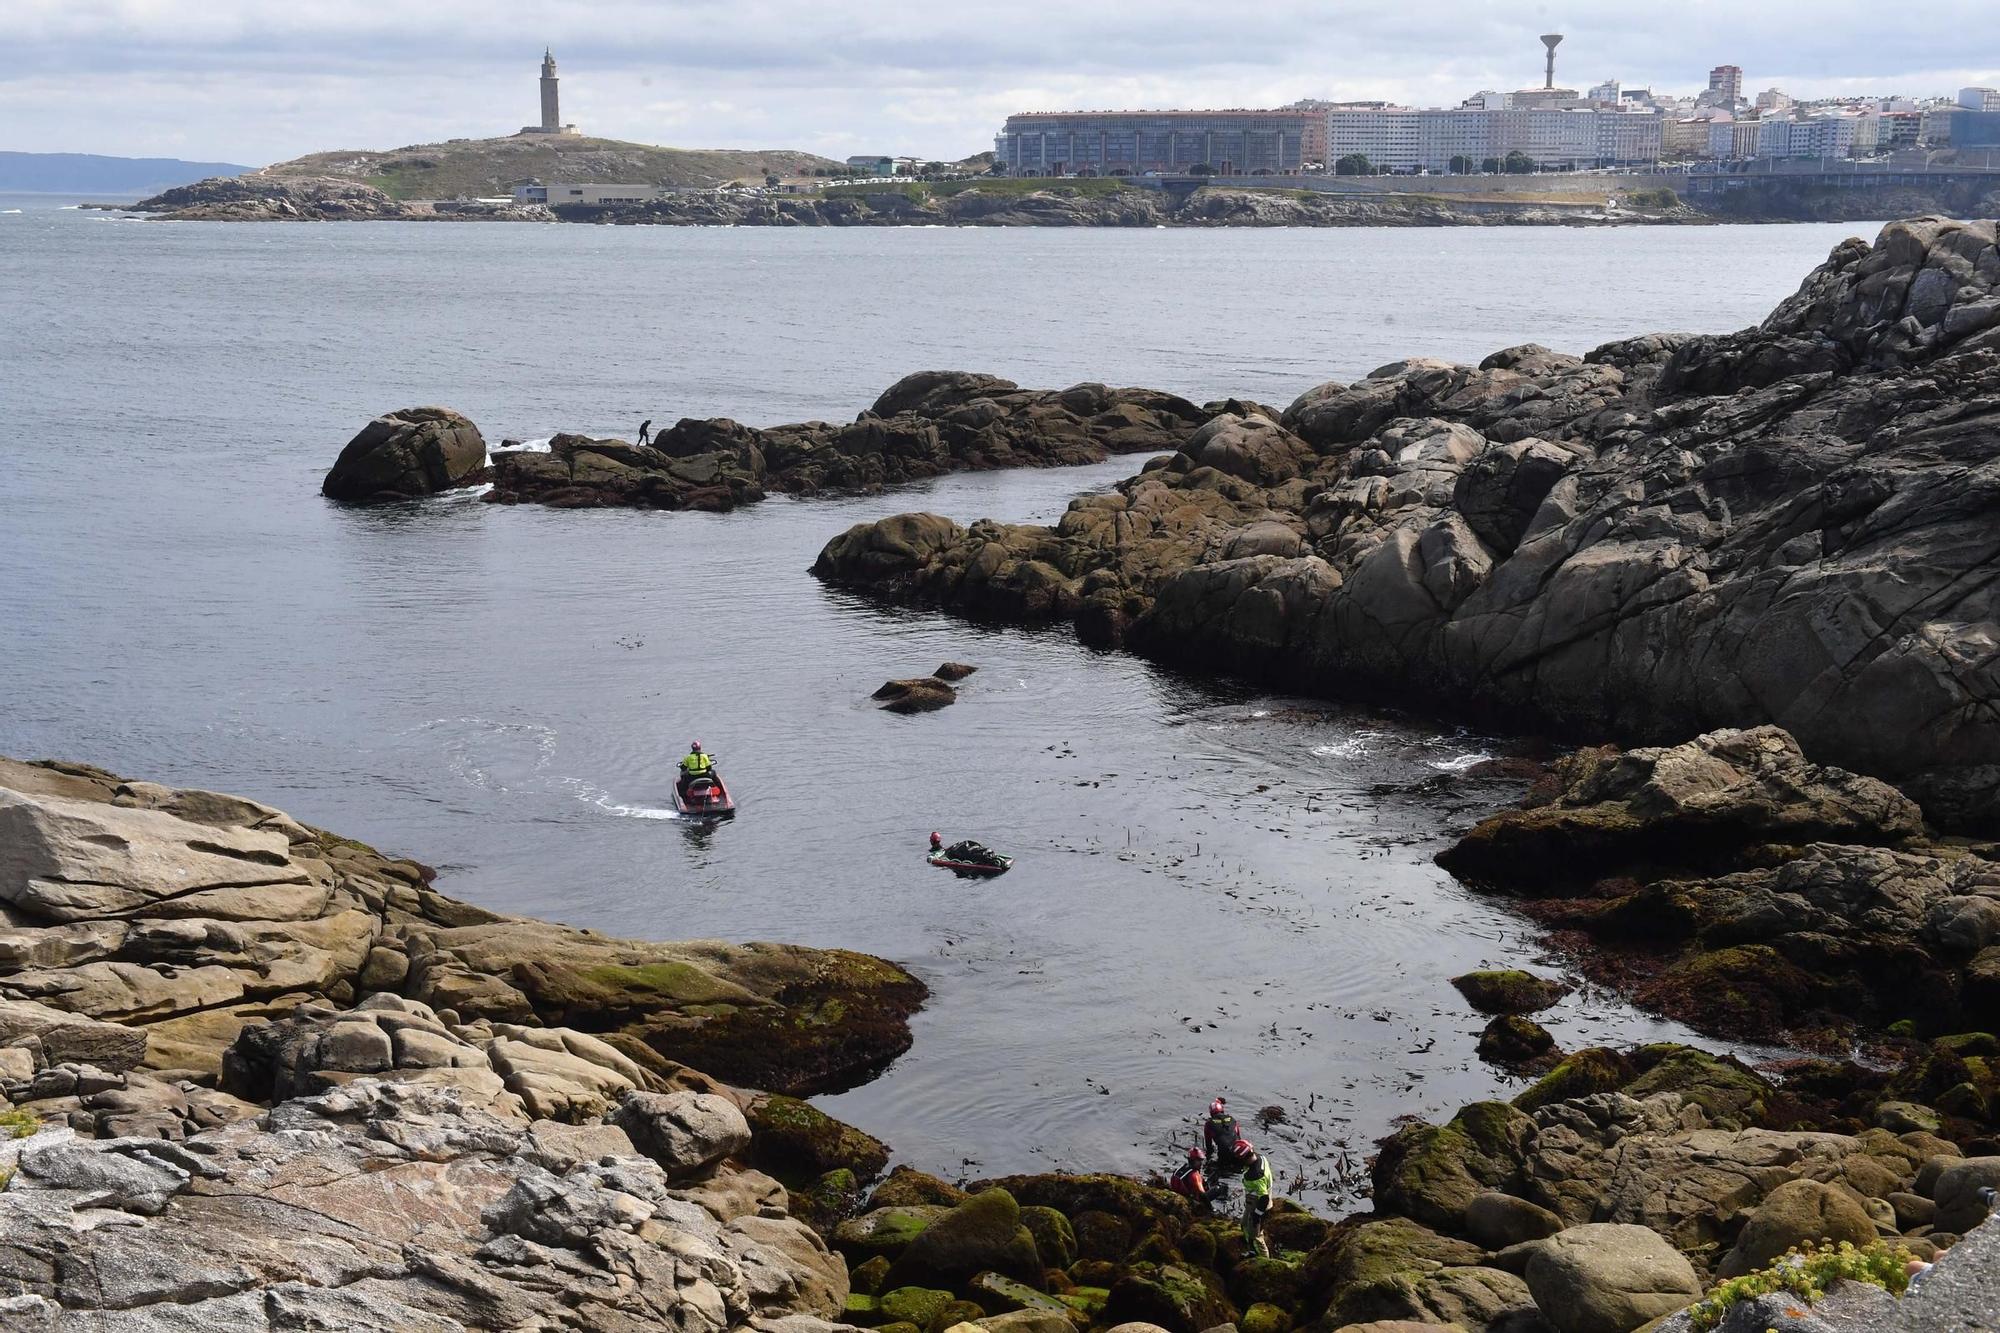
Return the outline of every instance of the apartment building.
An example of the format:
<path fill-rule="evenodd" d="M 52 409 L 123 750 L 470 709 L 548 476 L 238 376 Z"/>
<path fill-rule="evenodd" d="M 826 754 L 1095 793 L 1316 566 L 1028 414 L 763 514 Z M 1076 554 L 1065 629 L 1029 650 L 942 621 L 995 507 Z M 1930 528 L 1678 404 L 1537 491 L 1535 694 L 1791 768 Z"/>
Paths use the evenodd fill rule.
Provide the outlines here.
<path fill-rule="evenodd" d="M 996 157 L 1008 173 L 1023 175 L 1135 175 L 1149 172 L 1176 173 L 1204 167 L 1220 175 L 1297 173 L 1308 159 L 1306 147 L 1324 135 L 1325 113 L 1290 108 L 1263 110 L 1023 113 L 1010 116 L 995 141 Z"/>
<path fill-rule="evenodd" d="M 1364 155 L 1373 165 L 1394 170 L 1448 171 L 1454 158 L 1467 158 L 1477 165 L 1519 151 L 1541 166 L 1566 168 L 1654 163 L 1661 157 L 1662 118 L 1642 112 L 1581 107 L 1561 109 L 1510 106 L 1499 108 L 1465 106 L 1457 108 L 1337 107 L 1327 112 L 1328 163 L 1352 154 Z"/>

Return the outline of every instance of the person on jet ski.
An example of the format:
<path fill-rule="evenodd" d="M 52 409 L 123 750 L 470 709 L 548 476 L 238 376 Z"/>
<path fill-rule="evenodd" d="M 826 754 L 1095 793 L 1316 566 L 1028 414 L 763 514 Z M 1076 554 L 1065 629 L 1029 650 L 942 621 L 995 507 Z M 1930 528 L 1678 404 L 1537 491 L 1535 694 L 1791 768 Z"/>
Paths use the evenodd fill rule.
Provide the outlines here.
<path fill-rule="evenodd" d="M 945 847 L 940 833 L 932 832 L 930 836 L 930 846 L 932 854 L 939 855 L 948 860 L 968 864 L 993 866 L 1000 863 L 997 854 L 976 841 L 966 840 Z"/>
<path fill-rule="evenodd" d="M 687 795 L 691 783 L 698 778 L 714 779 L 714 765 L 712 757 L 704 751 L 700 740 L 696 739 L 691 744 L 689 753 L 679 763 L 678 789 L 683 798 Z"/>

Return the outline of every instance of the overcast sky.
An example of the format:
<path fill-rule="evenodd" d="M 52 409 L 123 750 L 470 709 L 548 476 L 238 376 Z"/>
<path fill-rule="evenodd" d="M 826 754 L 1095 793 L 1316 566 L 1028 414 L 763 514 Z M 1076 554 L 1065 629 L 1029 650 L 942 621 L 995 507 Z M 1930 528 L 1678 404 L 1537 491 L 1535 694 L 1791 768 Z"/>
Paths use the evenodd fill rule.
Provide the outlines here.
<path fill-rule="evenodd" d="M 171 156 L 262 164 L 328 148 L 376 148 L 510 132 L 539 118 L 535 77 L 544 42 L 561 63 L 564 116 L 591 134 L 685 147 L 802 148 L 837 157 L 863 151 L 954 158 L 987 148 L 1007 112 L 1088 107 L 1271 105 L 1307 96 L 1452 104 L 1479 88 L 1511 89 L 1541 83 L 1541 31 L 1564 31 L 1557 81 L 1580 89 L 1607 77 L 1668 90 L 1697 91 L 1718 62 L 1742 65 L 1749 92 L 1774 85 L 1794 94 L 1955 92 L 1964 83 L 2000 83 L 2000 29 L 1993 0 L 1941 0 L 1900 8 L 1874 0 L 1682 0 L 1669 4 L 1484 3 L 1480 0 L 890 0 L 596 0 L 586 5 L 483 0 L 5 0 L 0 5 L 0 149 Z"/>

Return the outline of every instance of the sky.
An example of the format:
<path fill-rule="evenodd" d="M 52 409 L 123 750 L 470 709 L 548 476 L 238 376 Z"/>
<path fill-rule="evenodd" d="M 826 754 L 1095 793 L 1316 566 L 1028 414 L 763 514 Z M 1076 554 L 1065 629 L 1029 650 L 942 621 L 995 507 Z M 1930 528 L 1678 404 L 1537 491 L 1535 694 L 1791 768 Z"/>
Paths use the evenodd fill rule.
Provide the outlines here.
<path fill-rule="evenodd" d="M 1711 65 L 1740 64 L 1748 92 L 1775 85 L 1794 95 L 1955 93 L 1964 84 L 2000 85 L 2000 32 L 1990 0 L 1930 0 L 1903 18 L 1877 0 L 1680 0 L 1672 4 L 1489 3 L 1480 0 L 795 0 L 613 0 L 560 4 L 497 0 L 6 0 L 0 7 L 0 148 L 266 163 L 327 149 L 374 149 L 508 133 L 539 119 L 536 80 L 545 43 L 560 61 L 564 119 L 595 135 L 682 147 L 795 148 L 840 157 L 863 152 L 953 159 L 988 148 L 1005 115 L 1018 110 L 1274 105 L 1304 97 L 1453 105 L 1474 91 L 1540 85 L 1543 32 L 1563 31 L 1557 83 L 1583 89 L 1607 77 L 1668 91 L 1699 91 Z"/>

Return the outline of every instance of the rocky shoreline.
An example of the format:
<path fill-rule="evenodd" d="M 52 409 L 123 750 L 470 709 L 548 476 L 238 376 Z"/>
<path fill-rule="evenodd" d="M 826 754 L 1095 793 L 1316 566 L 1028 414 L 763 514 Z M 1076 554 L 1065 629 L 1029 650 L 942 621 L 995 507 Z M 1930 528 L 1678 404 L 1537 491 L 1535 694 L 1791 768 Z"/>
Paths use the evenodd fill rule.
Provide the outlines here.
<path fill-rule="evenodd" d="M 1933 190 L 1806 187 L 1728 192 L 1710 208 L 1679 200 L 1622 203 L 1612 210 L 1596 203 L 1478 198 L 1423 192 L 1420 181 L 1407 193 L 1360 196 L 1208 184 L 1181 198 L 1155 189 L 1086 190 L 1059 181 L 1025 191 L 1009 180 L 984 188 L 978 182 L 944 193 L 894 188 L 803 195 L 690 193 L 637 205 L 558 205 L 402 200 L 353 178 L 256 175 L 209 179 L 120 208 L 174 221 L 501 221 L 631 225 L 776 227 L 1023 226 L 1140 228 L 1712 225 L 1723 222 L 1849 221 L 1939 211 L 1974 217 L 1994 211 L 2000 190 L 1949 186 Z"/>
<path fill-rule="evenodd" d="M 2000 548 L 1993 539 L 2000 471 L 1991 443 L 2000 427 L 2000 260 L 1993 224 L 1926 218 L 1888 225 L 1874 245 L 1848 241 L 1759 327 L 1730 335 L 1653 335 L 1606 345 L 1579 359 L 1530 345 L 1499 351 L 1476 367 L 1415 358 L 1308 391 L 1282 411 L 1250 403 L 1212 416 L 1183 447 L 1105 495 L 1078 500 L 1053 528 L 906 514 L 852 529 L 827 544 L 813 571 L 827 583 L 983 618 L 1073 625 L 1083 639 L 1317 694 L 1386 697 L 1582 740 L 1669 741 L 1715 727 L 1781 724 L 1816 758 L 1894 781 L 1947 828 L 2000 827 Z"/>
<path fill-rule="evenodd" d="M 408 408 L 372 421 L 346 445 L 323 481 L 322 493 L 337 500 L 368 503 L 404 500 L 459 486 L 490 483 L 485 500 L 501 504 L 536 503 L 565 508 L 615 507 L 722 512 L 772 495 L 868 491 L 954 472 L 1093 464 L 1117 455 L 1181 448 L 1205 422 L 1236 404 L 1200 406 L 1161 392 L 1083 384 L 1058 391 L 1027 390 L 998 377 L 960 373 L 916 373 L 895 383 L 849 425 L 811 422 L 756 429 L 728 419 L 682 419 L 644 444 L 561 433 L 542 450 L 503 446 L 489 454 L 476 424 L 448 408 Z"/>
<path fill-rule="evenodd" d="M 1626 1333 L 1691 1303 L 1712 1280 L 1757 1269 L 1800 1240 L 1888 1241 L 1926 1259 L 1975 1231 L 1943 1292 L 2000 1299 L 1972 1262 L 1999 1232 L 1977 1190 L 2000 1181 L 2000 1045 L 1979 1032 L 1909 1040 L 1899 1072 L 1804 1060 L 1774 1077 L 1684 1046 L 1557 1052 L 1521 1095 L 1395 1132 L 1372 1161 L 1373 1212 L 1331 1222 L 1281 1201 L 1269 1224 L 1272 1258 L 1250 1253 L 1235 1222 L 1145 1182 L 1104 1175 L 1025 1175 L 953 1184 L 902 1166 L 870 1192 L 891 1157 L 886 1146 L 782 1093 L 852 1083 L 904 1049 L 922 985 L 893 965 L 853 954 L 768 945 L 640 944 L 484 912 L 435 892 L 430 873 L 241 798 L 128 781 L 82 765 L 0 763 L 0 1092 L 10 1104 L 0 1145 L 0 1312 L 18 1328 L 617 1329 L 641 1325 L 809 1333 L 843 1323 L 902 1333 L 1070 1333 L 1140 1324 L 1174 1333 L 1362 1330 L 1388 1319 L 1432 1329 Z M 1598 867 L 1631 868 L 1613 850 L 1686 843 L 1703 865 L 1804 863 L 1829 845 L 1792 846 L 1807 835 L 1915 847 L 1923 832 L 1911 804 L 1877 781 L 1808 765 L 1780 732 L 1716 736 L 1664 753 L 1582 753 L 1558 766 L 1531 806 L 1491 816 L 1447 857 L 1466 874 L 1595 846 Z M 2000 880 L 1974 874 L 1909 909 L 1952 925 L 1934 947 L 1962 960 L 1980 923 L 2000 926 Z M 1466 992 L 1518 1022 L 1562 989 L 1505 974 L 1459 979 Z M 1845 939 L 1828 932 L 1894 930 L 1862 902 L 1773 941 Z M 1662 880 L 1675 894 L 1729 904 L 1724 887 Z M 1966 1018 L 1992 1022 L 1991 1000 L 1968 988 Z"/>

